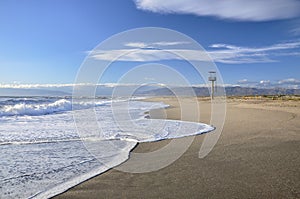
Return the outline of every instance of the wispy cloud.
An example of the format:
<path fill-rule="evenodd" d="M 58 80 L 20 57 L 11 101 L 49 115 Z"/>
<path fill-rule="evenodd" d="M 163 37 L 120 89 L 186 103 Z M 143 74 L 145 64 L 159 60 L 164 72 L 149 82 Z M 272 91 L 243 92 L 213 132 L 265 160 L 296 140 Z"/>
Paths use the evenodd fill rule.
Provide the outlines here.
<path fill-rule="evenodd" d="M 298 36 L 300 35 L 300 27 L 295 27 L 293 28 L 292 28 L 290 32 L 293 34 L 291 35 Z"/>
<path fill-rule="evenodd" d="M 54 88 L 67 87 L 71 87 L 75 85 L 76 84 L 23 84 L 19 82 L 20 83 L 13 82 L 15 83 L 9 84 L 0 84 L 0 88 L 9 88 L 22 89 L 26 89 L 43 88 Z"/>
<path fill-rule="evenodd" d="M 277 83 L 272 82 L 269 80 L 252 81 L 251 81 L 247 79 L 241 79 L 243 80 L 239 80 L 237 83 L 240 85 L 248 87 L 255 87 L 262 88 L 262 87 L 264 88 L 273 86 L 277 84 Z"/>
<path fill-rule="evenodd" d="M 8 84 L 0 83 L 0 88 L 5 88 L 22 89 L 42 89 L 59 88 L 71 88 L 75 86 L 98 86 L 111 87 L 115 87 L 119 85 L 118 83 L 110 83 L 96 84 L 88 83 L 66 84 L 26 84 L 16 83 Z M 131 84 L 121 84 L 124 85 L 133 85 Z"/>
<path fill-rule="evenodd" d="M 290 28 L 289 33 L 293 36 L 300 36 L 300 18 L 296 18 L 298 19 L 290 20 L 292 21 L 288 24 L 290 24 Z"/>
<path fill-rule="evenodd" d="M 243 80 L 237 80 L 239 81 L 236 83 L 241 84 L 243 85 L 244 84 L 255 84 L 259 83 L 255 81 L 251 81 L 247 79 L 241 79 Z"/>
<path fill-rule="evenodd" d="M 67 84 L 23 84 L 19 83 L 5 84 L 1 84 L 0 82 L 0 89 L 6 88 L 13 89 L 52 89 L 52 90 L 68 88 L 71 89 L 75 86 L 89 87 L 100 86 L 98 87 L 103 87 L 112 88 L 120 86 L 140 86 L 140 84 L 134 83 L 103 83 L 95 84 L 91 83 Z M 267 80 L 253 81 L 247 79 L 243 79 L 239 80 L 236 84 L 223 84 L 222 86 L 228 87 L 237 86 L 251 87 L 262 88 L 273 88 L 278 87 L 285 88 L 300 89 L 300 79 L 292 78 L 286 78 L 288 79 L 284 79 L 276 81 Z M 210 87 L 210 85 L 206 84 L 194 84 L 191 86 L 202 87 Z M 152 85 L 159 86 L 166 86 L 163 84 L 156 83 Z M 150 77 L 146 77 L 143 79 L 148 80 L 156 80 Z M 180 86 L 180 85 L 175 84 L 173 85 L 167 85 L 170 86 Z M 186 86 L 187 85 L 182 85 L 182 86 Z"/>
<path fill-rule="evenodd" d="M 191 50 L 186 47 L 184 42 L 159 42 L 153 43 L 131 42 L 125 43 L 123 49 L 103 50 L 94 51 L 89 55 L 93 58 L 99 60 L 106 60 L 111 61 L 115 60 L 122 61 L 137 61 L 144 62 L 149 61 L 172 60 L 180 60 L 209 61 L 213 60 L 215 62 L 231 64 L 256 63 L 277 62 L 276 57 L 281 56 L 298 56 L 300 49 L 300 41 L 281 43 L 260 47 L 247 47 L 224 44 L 212 44 L 206 52 L 198 50 Z M 166 45 L 169 47 L 165 49 Z"/>
<path fill-rule="evenodd" d="M 91 57 L 95 59 L 111 61 L 116 59 L 119 61 L 131 61 L 144 62 L 151 61 L 172 60 L 182 60 L 187 59 L 192 60 L 209 61 L 210 59 L 205 52 L 197 51 L 198 50 L 176 49 L 171 49 L 165 50 L 157 49 L 153 49 L 149 48 L 151 49 L 122 49 L 118 50 L 100 51 L 96 51 L 91 54 Z"/>
<path fill-rule="evenodd" d="M 278 81 L 278 84 L 285 84 L 296 85 L 300 85 L 300 80 L 293 78 L 288 78 L 290 79 L 285 79 Z"/>
<path fill-rule="evenodd" d="M 211 56 L 216 62 L 236 64 L 243 63 L 255 63 L 270 62 L 274 62 L 278 61 L 273 57 L 280 56 L 291 56 L 298 55 L 294 53 L 297 53 L 300 49 L 300 41 L 293 41 L 295 42 L 290 42 L 274 44 L 269 46 L 257 47 L 247 47 L 239 46 L 224 44 L 214 44 L 210 46 L 213 49 L 208 52 Z"/>
<path fill-rule="evenodd" d="M 287 19 L 296 17 L 300 15 L 300 2 L 296 0 L 231 0 L 227 1 L 215 0 L 186 0 L 182 1 L 166 0 L 134 0 L 137 8 L 142 10 L 160 13 L 193 14 L 199 16 L 212 16 L 220 18 L 241 21 L 267 21 L 272 20 Z"/>
<path fill-rule="evenodd" d="M 139 48 L 143 48 L 147 47 L 147 44 L 142 42 L 128 42 L 130 43 L 125 43 L 124 46 L 128 47 Z"/>
<path fill-rule="evenodd" d="M 214 44 L 209 47 L 216 48 L 222 48 L 232 50 L 236 50 L 236 51 L 248 53 L 249 52 L 261 52 L 270 51 L 281 50 L 299 48 L 300 46 L 300 41 L 294 41 L 296 42 L 291 42 L 275 44 L 268 46 L 256 48 L 242 47 L 232 45 L 224 44 Z"/>
<path fill-rule="evenodd" d="M 287 78 L 289 79 L 284 79 L 276 81 L 265 80 L 255 81 L 251 81 L 247 79 L 243 79 L 238 81 L 237 84 L 241 86 L 251 87 L 262 88 L 272 88 L 276 87 L 287 88 L 296 89 L 300 88 L 300 81 L 299 79 L 291 78 Z"/>
<path fill-rule="evenodd" d="M 139 42 L 132 42 L 126 43 L 123 45 L 127 47 L 142 48 L 157 48 L 169 46 L 175 46 L 179 45 L 188 44 L 188 42 L 180 41 L 176 41 L 170 42 L 162 41 L 160 42 L 149 43 Z"/>

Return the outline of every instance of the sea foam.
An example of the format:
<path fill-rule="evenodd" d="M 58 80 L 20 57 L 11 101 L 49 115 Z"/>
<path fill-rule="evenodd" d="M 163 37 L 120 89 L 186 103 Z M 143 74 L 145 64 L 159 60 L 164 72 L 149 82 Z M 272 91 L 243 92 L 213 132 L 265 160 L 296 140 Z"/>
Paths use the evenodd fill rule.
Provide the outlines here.
<path fill-rule="evenodd" d="M 178 121 L 172 120 L 146 119 L 144 113 L 152 109 L 165 108 L 169 106 L 161 102 L 128 101 L 120 100 L 97 100 L 93 101 L 85 99 L 75 100 L 72 104 L 70 99 L 58 99 L 38 98 L 18 99 L 14 98 L 0 101 L 0 157 L 1 161 L 0 168 L 0 198 L 26 198 L 30 197 L 39 198 L 51 197 L 62 192 L 79 183 L 120 164 L 128 159 L 130 151 L 139 142 L 148 142 L 200 134 L 214 130 L 212 126 L 200 123 Z M 80 120 L 75 126 L 73 115 L 79 116 Z M 97 125 L 91 125 L 92 117 L 96 117 Z M 96 159 L 90 152 L 98 152 Z M 128 122 L 128 113 L 131 118 Z"/>

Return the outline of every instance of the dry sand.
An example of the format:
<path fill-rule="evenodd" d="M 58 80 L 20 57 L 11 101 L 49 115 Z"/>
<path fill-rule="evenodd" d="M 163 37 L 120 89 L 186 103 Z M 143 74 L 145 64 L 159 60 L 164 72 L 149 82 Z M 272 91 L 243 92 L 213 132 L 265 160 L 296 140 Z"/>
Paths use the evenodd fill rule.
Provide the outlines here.
<path fill-rule="evenodd" d="M 171 165 L 158 171 L 140 174 L 126 173 L 113 169 L 76 186 L 68 191 L 56 197 L 61 199 L 66 198 L 300 198 L 300 101 L 294 100 L 250 99 L 235 98 L 227 100 L 227 114 L 223 132 L 218 142 L 209 155 L 202 159 L 198 158 L 199 149 L 205 135 L 196 136 L 193 143 L 183 156 Z M 180 119 L 180 109 L 177 102 L 174 98 L 158 98 L 153 100 L 163 101 L 173 106 L 166 111 L 168 119 Z M 139 144 L 133 152 L 148 152 L 160 148 L 170 142 L 167 140 L 158 142 Z M 201 117 L 201 122 L 209 123 L 210 113 L 210 105 L 208 99 L 200 99 Z M 152 111 L 150 116 L 156 118 L 161 117 L 160 111 Z"/>

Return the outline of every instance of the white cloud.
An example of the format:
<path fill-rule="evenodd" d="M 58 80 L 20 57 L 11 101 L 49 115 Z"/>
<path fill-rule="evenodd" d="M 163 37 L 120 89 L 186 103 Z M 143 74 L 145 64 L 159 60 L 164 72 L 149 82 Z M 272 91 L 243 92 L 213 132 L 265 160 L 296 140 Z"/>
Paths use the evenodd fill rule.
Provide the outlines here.
<path fill-rule="evenodd" d="M 262 47 L 246 47 L 224 44 L 214 44 L 210 46 L 213 50 L 208 52 L 214 59 L 217 62 L 237 64 L 242 63 L 257 63 L 272 62 L 277 61 L 269 57 L 274 56 L 286 56 L 297 55 L 296 52 L 290 52 L 290 50 L 299 50 L 300 46 L 299 40 L 294 42 L 280 43 Z"/>
<path fill-rule="evenodd" d="M 260 88 L 268 88 L 274 85 L 270 80 L 263 80 L 257 81 L 253 81 L 246 79 L 241 79 L 243 80 L 239 80 L 238 79 L 237 84 L 244 87 Z"/>
<path fill-rule="evenodd" d="M 189 44 L 189 42 L 181 41 L 175 41 L 171 42 L 161 41 L 162 42 L 156 42 L 151 44 L 154 46 L 174 46 L 178 45 Z"/>
<path fill-rule="evenodd" d="M 269 85 L 270 84 L 270 80 L 262 80 L 258 83 L 265 85 Z"/>
<path fill-rule="evenodd" d="M 0 82 L 0 88 L 21 89 L 48 89 L 55 88 L 53 89 L 67 88 L 71 88 L 75 86 L 94 86 L 111 87 L 111 88 L 119 86 L 136 86 L 140 84 L 130 83 L 104 83 L 94 84 L 90 83 L 72 84 L 21 84 L 17 83 L 7 84 L 1 84 Z M 295 89 L 300 88 L 300 81 L 299 79 L 291 78 L 287 78 L 289 79 L 284 79 L 277 81 L 263 80 L 257 81 L 253 81 L 246 79 L 242 79 L 238 81 L 237 80 L 237 84 L 228 84 L 218 85 L 221 86 L 230 87 L 234 86 L 238 86 L 262 88 L 271 88 L 278 87 Z M 210 87 L 210 85 L 208 84 L 194 84 L 191 86 L 202 87 Z M 148 80 L 155 80 L 152 78 L 146 77 L 143 79 Z M 163 84 L 154 84 L 157 86 L 166 86 Z M 175 86 L 181 86 L 179 85 L 172 85 Z"/>
<path fill-rule="evenodd" d="M 243 80 L 240 80 L 237 82 L 241 84 L 248 83 L 248 80 L 246 79 L 241 79 Z"/>
<path fill-rule="evenodd" d="M 143 48 L 147 47 L 147 44 L 142 42 L 131 42 L 129 43 L 125 43 L 124 46 L 129 47 L 139 48 Z"/>
<path fill-rule="evenodd" d="M 195 50 L 179 49 L 170 49 L 166 50 L 154 49 L 120 49 L 120 50 L 98 51 L 93 52 L 91 56 L 92 58 L 100 60 L 105 60 L 109 61 L 117 59 L 119 61 L 134 61 L 145 62 L 150 61 L 171 60 L 182 60 L 187 59 L 191 60 L 208 61 L 210 60 L 210 58 L 206 53 L 199 51 Z"/>
<path fill-rule="evenodd" d="M 123 45 L 130 48 L 107 50 L 100 50 L 92 52 L 90 56 L 95 59 L 111 61 L 115 60 L 122 61 L 138 61 L 142 62 L 149 61 L 172 60 L 181 60 L 208 61 L 212 60 L 216 62 L 231 64 L 252 63 L 256 63 L 277 62 L 273 57 L 280 56 L 292 56 L 299 55 L 300 45 L 299 41 L 292 42 L 280 43 L 262 47 L 246 47 L 224 44 L 212 44 L 209 50 L 205 52 L 203 51 L 186 49 L 184 46 L 180 48 L 174 48 L 178 45 L 183 44 L 183 42 L 171 42 L 141 43 L 127 43 Z M 162 49 L 153 48 L 161 44 Z M 173 47 L 171 48 L 164 49 L 163 45 Z"/>
<path fill-rule="evenodd" d="M 215 48 L 232 50 L 233 51 L 237 51 L 241 53 L 251 53 L 256 52 L 254 53 L 269 51 L 282 50 L 298 48 L 300 47 L 300 41 L 294 41 L 296 42 L 291 42 L 275 44 L 269 46 L 256 48 L 242 47 L 232 45 L 222 44 L 214 44 L 209 47 Z"/>
<path fill-rule="evenodd" d="M 300 2 L 296 0 L 226 0 L 228 1 L 220 0 L 183 0 L 179 1 L 173 0 L 134 0 L 137 8 L 142 10 L 154 12 L 159 13 L 168 13 L 187 14 L 191 14 L 199 16 L 212 16 L 224 19 L 228 19 L 240 21 L 266 21 L 273 20 L 294 18 L 300 15 Z"/>
<path fill-rule="evenodd" d="M 253 84 L 255 84 L 259 83 L 255 81 L 251 81 L 247 79 L 241 79 L 243 80 L 238 80 L 238 82 L 236 83 L 241 84 L 249 85 Z"/>
<path fill-rule="evenodd" d="M 73 84 L 22 84 L 18 82 L 19 83 L 15 82 L 11 84 L 0 84 L 0 88 L 10 88 L 23 89 L 40 88 L 53 88 L 66 87 L 70 87 L 75 85 Z"/>
<path fill-rule="evenodd" d="M 289 79 L 284 79 L 277 81 L 264 80 L 256 81 L 250 81 L 247 79 L 243 79 L 238 81 L 237 83 L 240 85 L 248 87 L 265 88 L 287 88 L 296 89 L 300 88 L 300 81 L 299 79 L 291 78 L 287 78 Z"/>
<path fill-rule="evenodd" d="M 6 84 L 0 83 L 0 88 L 6 88 L 23 89 L 40 89 L 57 88 L 62 88 L 67 87 L 71 88 L 75 86 L 98 86 L 111 87 L 115 87 L 119 85 L 118 83 L 110 83 L 96 84 L 88 83 L 66 84 L 24 84 L 18 83 Z M 130 84 L 121 84 L 124 85 L 132 85 Z"/>
<path fill-rule="evenodd" d="M 125 47 L 142 48 L 156 48 L 168 46 L 174 46 L 179 45 L 188 44 L 188 42 L 182 42 L 178 41 L 177 43 L 177 41 L 171 42 L 162 41 L 160 42 L 149 43 L 139 42 L 133 42 L 125 43 L 124 45 Z"/>
<path fill-rule="evenodd" d="M 296 85 L 300 85 L 300 80 L 293 78 L 287 78 L 289 79 L 285 79 L 278 81 L 278 84 L 285 84 Z"/>

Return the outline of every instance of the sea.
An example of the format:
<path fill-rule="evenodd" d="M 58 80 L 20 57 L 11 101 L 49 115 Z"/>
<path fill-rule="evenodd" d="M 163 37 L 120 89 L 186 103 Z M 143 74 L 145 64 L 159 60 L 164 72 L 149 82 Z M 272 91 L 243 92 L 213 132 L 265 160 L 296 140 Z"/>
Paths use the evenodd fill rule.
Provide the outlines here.
<path fill-rule="evenodd" d="M 74 100 L 70 97 L 42 97 L 0 97 L 0 198 L 47 198 L 57 195 L 78 184 L 104 172 L 126 161 L 130 156 L 130 152 L 139 142 L 151 142 L 166 139 L 176 138 L 200 134 L 212 131 L 214 129 L 211 125 L 175 120 L 151 119 L 147 113 L 153 109 L 168 108 L 169 105 L 159 102 L 147 102 L 141 98 L 123 99 L 96 98 L 92 99 L 82 98 Z"/>

